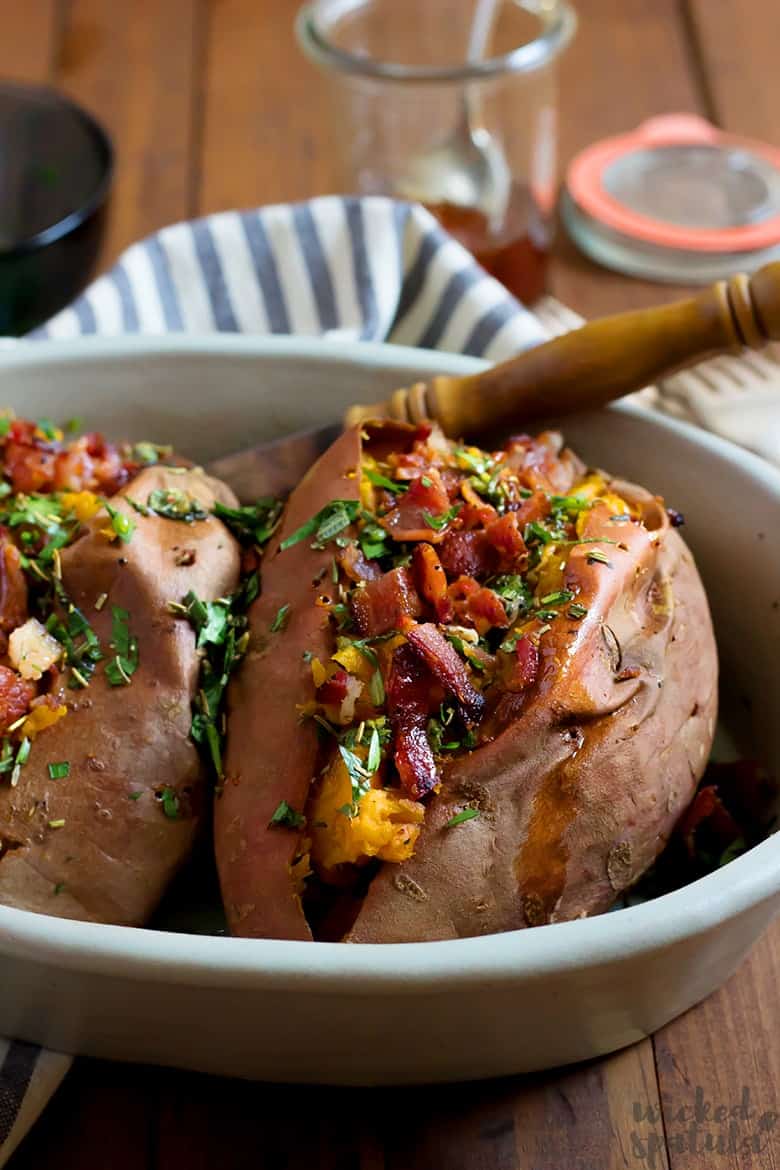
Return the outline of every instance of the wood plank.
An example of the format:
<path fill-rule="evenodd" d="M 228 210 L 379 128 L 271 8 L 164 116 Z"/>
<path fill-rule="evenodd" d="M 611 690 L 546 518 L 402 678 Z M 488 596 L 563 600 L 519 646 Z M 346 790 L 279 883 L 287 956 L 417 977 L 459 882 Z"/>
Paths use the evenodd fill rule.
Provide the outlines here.
<path fill-rule="evenodd" d="M 563 170 L 575 153 L 599 138 L 628 131 L 650 116 L 677 111 L 702 111 L 703 97 L 691 66 L 689 46 L 678 0 L 580 0 L 577 6 L 581 22 L 575 41 L 560 65 L 561 162 Z M 667 286 L 613 274 L 584 258 L 565 237 L 561 228 L 554 254 L 551 285 L 552 293 L 588 318 L 669 300 L 687 290 L 680 286 Z"/>
<path fill-rule="evenodd" d="M 77 1062 L 41 1118 L 21 1144 L 7 1164 L 7 1170 L 63 1170 L 66 1166 L 84 1170 L 151 1170 L 156 1120 L 157 1079 L 161 1074 L 152 1069 L 95 1061 L 83 1060 Z"/>
<path fill-rule="evenodd" d="M 51 80 L 59 43 L 62 0 L 26 0 L 25 4 L 11 1 L 3 6 L 2 19 L 2 34 L 0 38 L 0 76 L 5 80 L 40 82 L 47 82 Z"/>
<path fill-rule="evenodd" d="M 778 1170 L 780 1162 L 780 925 L 779 919 L 757 945 L 735 976 L 719 991 L 656 1034 L 654 1041 L 671 1170 L 697 1170 L 705 1164 L 709 1170 Z"/>
<path fill-rule="evenodd" d="M 385 1155 L 384 1170 L 506 1170 L 621 1170 L 631 1163 L 634 1103 L 660 1114 L 651 1043 L 646 1041 L 604 1059 L 536 1075 L 490 1082 L 426 1089 L 424 1109 L 415 1108 L 418 1090 L 399 1090 L 383 1097 L 388 1107 L 377 1134 Z M 657 1167 L 664 1169 L 663 1133 L 657 1126 Z"/>
<path fill-rule="evenodd" d="M 113 261 L 121 250 L 144 235 L 192 213 L 192 177 L 195 149 L 194 126 L 195 73 L 198 35 L 198 0 L 138 0 L 134 3 L 118 3 L 114 0 L 69 0 L 63 34 L 63 45 L 57 73 L 58 84 L 97 115 L 113 136 L 117 153 L 117 171 L 102 254 L 102 267 Z"/>
<path fill-rule="evenodd" d="M 732 132 L 768 141 L 780 147 L 780 122 L 778 118 L 777 47 L 780 42 L 780 6 L 773 0 L 721 0 L 714 4 L 709 0 L 689 0 L 692 30 L 696 51 L 707 80 L 713 115 L 719 124 Z"/>
<path fill-rule="evenodd" d="M 373 1116 L 368 1090 L 343 1090 L 320 1087 L 272 1085 L 165 1071 L 157 1140 L 155 1165 L 164 1170 L 246 1170 L 250 1167 L 284 1167 L 288 1170 L 359 1170 L 374 1170 L 361 1159 L 361 1118 Z"/>
<path fill-rule="evenodd" d="M 279 0 L 261 5 L 254 0 L 221 0 L 211 6 L 208 27 L 199 208 L 201 214 L 228 208 L 299 199 L 339 189 L 333 146 L 336 131 L 329 104 L 326 79 L 303 56 L 295 41 L 292 24 L 299 0 Z"/>

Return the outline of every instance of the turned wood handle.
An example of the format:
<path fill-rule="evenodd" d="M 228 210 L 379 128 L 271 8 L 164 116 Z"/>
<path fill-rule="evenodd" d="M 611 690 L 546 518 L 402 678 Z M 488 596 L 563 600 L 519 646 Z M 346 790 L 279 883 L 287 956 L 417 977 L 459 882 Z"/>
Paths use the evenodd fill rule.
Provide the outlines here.
<path fill-rule="evenodd" d="M 635 391 L 683 367 L 719 353 L 738 353 L 743 347 L 758 348 L 780 337 L 780 262 L 774 262 L 749 277 L 741 274 L 716 284 L 692 298 L 649 309 L 628 312 L 596 320 L 568 334 L 538 346 L 509 361 L 470 376 L 439 376 L 396 391 L 387 402 L 350 408 L 345 419 L 346 426 L 381 416 L 417 423 L 423 418 L 436 419 L 448 436 L 474 435 L 500 426 L 513 426 L 537 419 L 593 409 Z"/>

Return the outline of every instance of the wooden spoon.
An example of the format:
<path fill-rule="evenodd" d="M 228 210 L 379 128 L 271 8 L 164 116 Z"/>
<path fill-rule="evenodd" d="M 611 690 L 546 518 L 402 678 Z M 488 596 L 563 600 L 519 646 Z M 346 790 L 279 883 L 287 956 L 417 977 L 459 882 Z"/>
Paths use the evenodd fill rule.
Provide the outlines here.
<path fill-rule="evenodd" d="M 721 353 L 739 353 L 742 348 L 759 348 L 780 337 L 780 262 L 771 263 L 749 277 L 741 274 L 719 282 L 694 297 L 657 307 L 601 318 L 477 374 L 463 376 L 441 375 L 395 391 L 389 400 L 365 406 L 353 406 L 345 413 L 345 427 L 373 418 L 388 417 L 412 423 L 434 418 L 448 436 L 473 438 L 485 432 L 513 428 L 534 421 L 598 408 L 689 365 Z M 243 501 L 290 491 L 339 430 L 333 426 L 289 437 L 214 461 L 209 470 L 232 486 Z"/>

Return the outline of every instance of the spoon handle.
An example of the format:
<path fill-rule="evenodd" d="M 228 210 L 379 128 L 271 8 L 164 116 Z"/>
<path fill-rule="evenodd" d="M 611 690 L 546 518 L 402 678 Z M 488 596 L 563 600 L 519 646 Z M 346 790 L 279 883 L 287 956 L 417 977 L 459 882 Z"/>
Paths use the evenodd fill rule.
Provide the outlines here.
<path fill-rule="evenodd" d="M 598 408 L 693 363 L 720 353 L 738 353 L 743 347 L 760 348 L 771 340 L 780 340 L 780 262 L 774 262 L 749 277 L 741 274 L 717 283 L 692 298 L 649 309 L 627 312 L 596 320 L 572 332 L 527 351 L 515 358 L 472 376 L 438 376 L 396 391 L 388 401 L 368 406 L 354 406 L 346 413 L 346 426 L 371 418 L 388 417 L 415 423 L 425 418 L 437 420 L 448 436 L 473 435 L 494 428 Z"/>

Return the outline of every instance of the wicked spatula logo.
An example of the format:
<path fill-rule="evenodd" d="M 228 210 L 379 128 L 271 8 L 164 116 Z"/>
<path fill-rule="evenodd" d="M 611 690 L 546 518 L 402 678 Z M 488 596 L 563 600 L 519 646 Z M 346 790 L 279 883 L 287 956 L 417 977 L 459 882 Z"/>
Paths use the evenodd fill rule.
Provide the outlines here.
<path fill-rule="evenodd" d="M 749 1087 L 743 1087 L 740 1099 L 727 1102 L 717 1102 L 706 1096 L 700 1085 L 695 1089 L 692 1100 L 685 1102 L 674 1102 L 662 1112 L 660 1107 L 640 1102 L 633 1102 L 633 1118 L 635 1126 L 631 1133 L 631 1149 L 633 1156 L 650 1170 L 664 1165 L 664 1148 L 671 1154 L 709 1156 L 708 1166 L 715 1166 L 717 1156 L 758 1154 L 770 1147 L 780 1126 L 780 1114 L 776 1110 L 758 1106 L 753 1102 Z"/>

